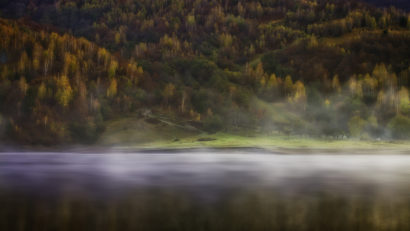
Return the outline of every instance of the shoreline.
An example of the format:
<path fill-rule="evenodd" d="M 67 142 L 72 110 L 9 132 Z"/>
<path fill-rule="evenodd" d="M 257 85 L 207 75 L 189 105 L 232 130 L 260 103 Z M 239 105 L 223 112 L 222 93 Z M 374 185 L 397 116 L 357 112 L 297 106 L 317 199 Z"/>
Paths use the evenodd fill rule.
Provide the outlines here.
<path fill-rule="evenodd" d="M 271 147 L 249 146 L 236 146 L 214 147 L 209 146 L 197 147 L 140 147 L 140 148 L 128 146 L 112 146 L 108 147 L 94 146 L 46 147 L 29 147 L 12 148 L 8 148 L 0 147 L 0 154 L 13 153 L 44 153 L 57 154 L 61 153 L 84 154 L 154 154 L 181 154 L 192 153 L 193 155 L 208 152 L 228 154 L 256 154 L 279 155 L 410 155 L 410 149 L 401 147 L 397 148 L 392 147 L 386 148 L 358 148 L 350 147 L 344 148 L 292 147 Z"/>
<path fill-rule="evenodd" d="M 195 153 L 206 151 L 220 152 L 223 151 L 231 153 L 234 152 L 255 152 L 273 154 L 344 154 L 348 153 L 355 154 L 377 154 L 381 153 L 404 154 L 410 154 L 410 141 L 406 140 L 366 140 L 348 139 L 338 140 L 290 136 L 271 136 L 267 135 L 255 136 L 248 136 L 225 133 L 216 133 L 214 134 L 201 134 L 178 139 L 160 139 L 149 142 L 128 142 L 120 140 L 112 140 L 112 142 L 99 142 L 88 145 L 81 144 L 51 145 L 52 146 L 37 145 L 0 144 L 0 153 L 11 152 L 44 152 L 57 153 L 61 152 L 86 153 L 99 153 L 103 154 L 116 153 L 184 153 L 190 152 Z"/>

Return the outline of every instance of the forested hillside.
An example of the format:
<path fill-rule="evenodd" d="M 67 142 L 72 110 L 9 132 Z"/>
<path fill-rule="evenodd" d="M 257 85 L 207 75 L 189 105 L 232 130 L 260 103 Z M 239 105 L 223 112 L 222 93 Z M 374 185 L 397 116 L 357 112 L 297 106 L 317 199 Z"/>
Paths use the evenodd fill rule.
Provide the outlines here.
<path fill-rule="evenodd" d="M 174 119 L 177 123 L 190 125 L 201 131 L 234 133 L 243 131 L 273 134 L 300 135 L 373 139 L 408 139 L 410 135 L 410 107 L 408 90 L 410 86 L 410 14 L 395 8 L 382 9 L 356 1 L 344 0 L 252 0 L 248 1 L 232 0 L 101 0 L 29 0 L 23 1 L 1 1 L 0 6 L 0 74 L 0 133 L 5 141 L 32 144 L 94 143 L 104 130 L 107 121 L 131 115 L 161 114 Z"/>

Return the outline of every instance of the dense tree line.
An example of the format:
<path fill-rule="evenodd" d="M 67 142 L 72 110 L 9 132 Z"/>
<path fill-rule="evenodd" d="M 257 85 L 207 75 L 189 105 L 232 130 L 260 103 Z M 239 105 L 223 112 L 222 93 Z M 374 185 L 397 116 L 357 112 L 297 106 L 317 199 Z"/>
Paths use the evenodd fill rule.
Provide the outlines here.
<path fill-rule="evenodd" d="M 26 143 L 94 142 L 104 128 L 104 121 L 146 108 L 175 113 L 182 120 L 193 121 L 202 129 L 209 131 L 247 129 L 256 129 L 272 123 L 272 129 L 287 134 L 369 137 L 409 138 L 410 111 L 408 91 L 410 84 L 410 15 L 394 8 L 378 9 L 356 1 L 302 0 L 254 0 L 250 1 L 230 0 L 159 0 L 155 1 L 143 0 L 104 1 L 84 0 L 35 0 L 31 1 L 5 1 L 1 6 L 1 16 L 12 18 L 0 20 L 0 101 L 0 127 L 4 137 Z M 298 114 L 312 123 L 296 120 L 278 121 L 275 116 L 255 104 L 256 99 L 272 105 L 280 104 L 290 112 Z"/>

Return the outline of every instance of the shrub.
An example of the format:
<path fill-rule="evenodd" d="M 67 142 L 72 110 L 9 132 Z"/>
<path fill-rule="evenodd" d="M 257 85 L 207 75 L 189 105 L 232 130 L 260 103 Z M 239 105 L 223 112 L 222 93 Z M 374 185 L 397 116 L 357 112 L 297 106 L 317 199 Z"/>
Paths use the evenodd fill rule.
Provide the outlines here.
<path fill-rule="evenodd" d="M 211 133 L 219 131 L 223 128 L 223 122 L 219 115 L 214 115 L 210 117 L 209 117 L 204 120 L 204 130 L 208 131 L 206 132 L 211 132 Z"/>
<path fill-rule="evenodd" d="M 349 120 L 348 124 L 350 135 L 354 137 L 358 137 L 363 134 L 363 130 L 366 124 L 366 121 L 359 116 L 357 115 L 355 116 L 354 116 Z"/>
<path fill-rule="evenodd" d="M 388 128 L 389 128 L 393 137 L 393 138 L 402 139 L 409 139 L 410 137 L 410 118 L 402 115 L 398 115 L 393 118 L 393 120 L 392 118 L 388 124 Z"/>

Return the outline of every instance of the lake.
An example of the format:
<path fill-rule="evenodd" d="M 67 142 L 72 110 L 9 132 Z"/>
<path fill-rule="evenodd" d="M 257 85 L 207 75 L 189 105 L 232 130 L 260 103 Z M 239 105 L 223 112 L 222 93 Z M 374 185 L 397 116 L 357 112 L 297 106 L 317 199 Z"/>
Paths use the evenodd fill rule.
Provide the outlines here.
<path fill-rule="evenodd" d="M 410 155 L 358 154 L 278 154 L 257 150 L 248 149 L 244 150 L 204 150 L 173 152 L 125 153 L 0 153 L 0 230 L 327 230 L 410 230 Z"/>

